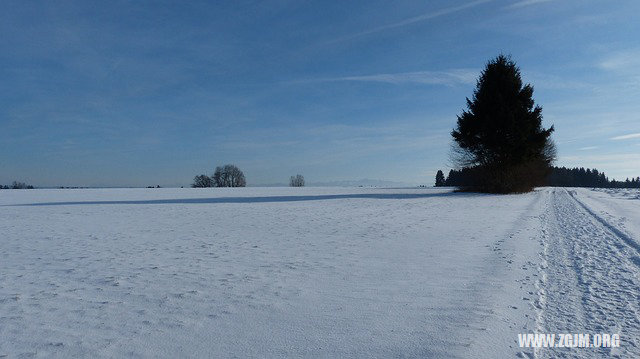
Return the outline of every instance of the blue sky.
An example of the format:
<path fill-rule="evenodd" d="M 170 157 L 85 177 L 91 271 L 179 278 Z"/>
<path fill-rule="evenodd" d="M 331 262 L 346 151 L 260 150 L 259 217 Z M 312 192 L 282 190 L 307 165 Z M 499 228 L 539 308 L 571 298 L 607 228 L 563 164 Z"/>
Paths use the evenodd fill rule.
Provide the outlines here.
<path fill-rule="evenodd" d="M 371 178 L 418 184 L 432 184 L 437 169 L 449 170 L 450 132 L 485 63 L 500 53 L 511 54 L 535 89 L 534 98 L 543 108 L 545 127 L 554 123 L 559 165 L 595 167 L 618 179 L 640 175 L 640 1 L 542 0 L 508 1 L 294 1 L 111 1 L 1 2 L 0 14 L 0 184 L 20 180 L 39 186 L 107 186 L 188 185 L 195 174 L 212 172 L 216 165 L 235 163 L 245 172 L 249 185 L 286 183 L 289 176 L 301 172 L 310 183 Z"/>

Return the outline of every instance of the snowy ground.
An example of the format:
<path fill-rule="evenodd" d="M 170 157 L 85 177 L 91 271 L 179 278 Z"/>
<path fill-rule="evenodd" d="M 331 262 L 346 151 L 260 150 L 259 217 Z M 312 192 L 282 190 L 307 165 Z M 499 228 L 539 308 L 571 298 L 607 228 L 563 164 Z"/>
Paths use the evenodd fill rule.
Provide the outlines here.
<path fill-rule="evenodd" d="M 636 191 L 594 191 L 586 189 L 543 188 L 531 194 L 502 196 L 455 193 L 430 189 L 308 188 L 247 188 L 239 189 L 0 190 L 0 357 L 381 357 L 596 357 L 602 355 L 640 358 L 640 193 Z M 622 346 L 617 349 L 519 349 L 517 333 L 551 333 L 620 333 Z"/>

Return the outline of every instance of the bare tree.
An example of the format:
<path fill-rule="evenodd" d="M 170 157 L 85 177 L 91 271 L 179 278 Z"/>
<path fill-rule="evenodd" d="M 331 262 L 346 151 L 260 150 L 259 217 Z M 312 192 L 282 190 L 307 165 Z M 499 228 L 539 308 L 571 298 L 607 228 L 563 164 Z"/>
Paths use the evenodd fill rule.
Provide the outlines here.
<path fill-rule="evenodd" d="M 195 176 L 194 181 L 191 186 L 191 187 L 196 188 L 202 188 L 213 187 L 213 183 L 212 178 L 203 174 Z"/>
<path fill-rule="evenodd" d="M 435 179 L 435 187 L 441 187 L 445 185 L 445 180 L 444 173 L 440 170 L 438 170 Z"/>
<path fill-rule="evenodd" d="M 246 180 L 244 174 L 236 165 L 228 164 L 221 167 L 220 166 L 216 167 L 214 174 L 212 178 L 213 185 L 217 187 L 246 187 Z"/>
<path fill-rule="evenodd" d="M 224 187 L 223 171 L 223 167 L 217 166 L 214 172 L 214 175 L 211 177 L 212 181 L 212 185 L 215 187 Z"/>
<path fill-rule="evenodd" d="M 14 181 L 11 186 L 10 188 L 13 189 L 33 189 L 35 188 L 31 185 L 27 185 L 27 184 L 22 182 Z M 6 188 L 8 189 L 9 188 L 5 186 L 5 188 Z"/>
<path fill-rule="evenodd" d="M 290 186 L 293 187 L 301 187 L 305 186 L 305 181 L 303 176 L 299 174 L 295 175 L 297 176 L 291 176 L 290 179 Z"/>

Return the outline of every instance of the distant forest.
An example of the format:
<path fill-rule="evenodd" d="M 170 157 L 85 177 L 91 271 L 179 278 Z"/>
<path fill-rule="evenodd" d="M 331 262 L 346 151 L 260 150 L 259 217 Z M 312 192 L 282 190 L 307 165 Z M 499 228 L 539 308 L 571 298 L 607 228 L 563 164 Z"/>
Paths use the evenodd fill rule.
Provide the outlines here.
<path fill-rule="evenodd" d="M 10 186 L 6 185 L 0 185 L 0 189 L 33 189 L 35 188 L 31 185 L 28 185 L 24 183 L 16 181 L 14 181 Z"/>
<path fill-rule="evenodd" d="M 557 167 L 553 166 L 546 178 L 546 185 L 554 187 L 583 187 L 606 188 L 640 188 L 640 176 L 632 179 L 627 178 L 625 181 L 610 180 L 604 173 L 595 169 Z M 451 170 L 444 181 L 436 181 L 437 186 L 445 186 L 470 187 L 474 185 L 470 169 L 463 169 L 461 170 Z"/>

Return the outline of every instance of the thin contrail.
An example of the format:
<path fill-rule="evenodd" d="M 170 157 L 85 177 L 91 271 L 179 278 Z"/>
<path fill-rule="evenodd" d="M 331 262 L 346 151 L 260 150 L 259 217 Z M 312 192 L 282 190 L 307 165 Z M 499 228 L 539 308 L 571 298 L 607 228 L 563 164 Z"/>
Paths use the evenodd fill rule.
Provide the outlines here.
<path fill-rule="evenodd" d="M 378 32 L 386 30 L 400 27 L 419 22 L 435 18 L 460 11 L 469 8 L 474 7 L 494 0 L 477 0 L 462 5 L 451 7 L 409 18 L 395 23 L 382 26 L 339 38 L 328 42 L 329 43 L 334 43 L 356 38 Z"/>

